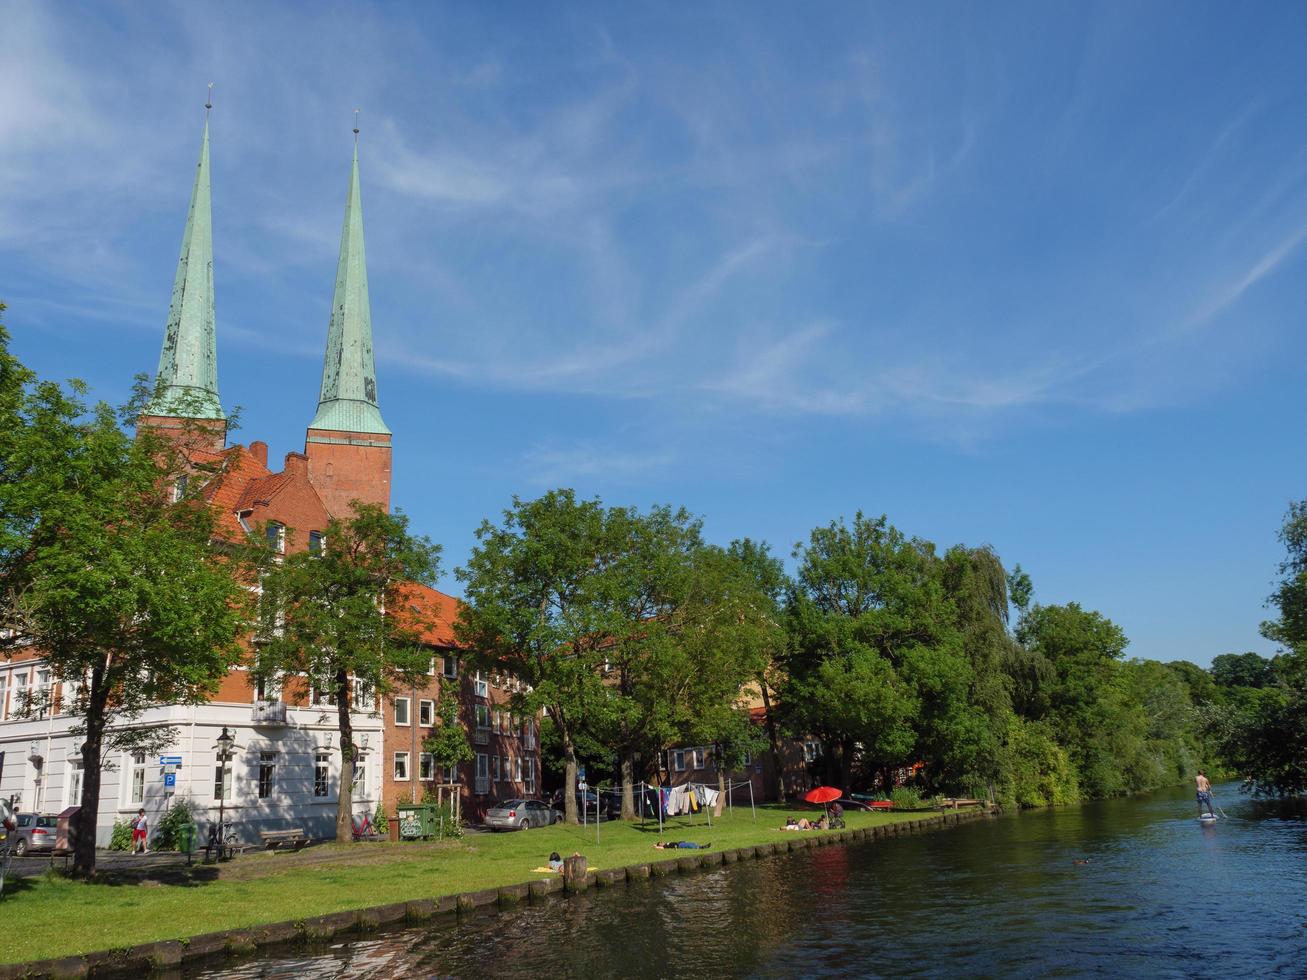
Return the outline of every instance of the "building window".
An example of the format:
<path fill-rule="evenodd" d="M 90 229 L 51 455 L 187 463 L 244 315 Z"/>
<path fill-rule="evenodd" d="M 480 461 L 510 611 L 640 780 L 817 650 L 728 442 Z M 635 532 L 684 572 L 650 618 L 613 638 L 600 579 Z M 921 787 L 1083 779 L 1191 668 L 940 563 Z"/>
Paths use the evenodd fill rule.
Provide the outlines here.
<path fill-rule="evenodd" d="M 488 698 L 489 694 L 489 687 L 484 672 L 476 671 L 474 678 L 474 694 L 479 697 Z"/>
<path fill-rule="evenodd" d="M 678 772 L 683 772 L 686 770 L 685 757 L 685 752 L 682 750 L 673 750 L 671 754 L 672 756 L 672 768 Z"/>
<path fill-rule="evenodd" d="M 259 760 L 258 781 L 258 798 L 267 799 L 272 796 L 276 758 L 276 753 L 269 751 L 261 751 Z"/>
<path fill-rule="evenodd" d="M 376 707 L 375 700 L 375 686 L 368 681 L 357 677 L 352 680 L 353 709 L 359 711 L 372 711 Z"/>
<path fill-rule="evenodd" d="M 329 793 L 330 756 L 328 752 L 320 751 L 315 754 L 314 771 L 314 797 L 319 798 L 326 798 Z"/>
<path fill-rule="evenodd" d="M 492 756 L 493 764 L 493 777 L 496 784 L 502 780 L 501 758 L 498 755 Z"/>
<path fill-rule="evenodd" d="M 351 789 L 360 792 L 366 792 L 368 783 L 367 780 L 367 757 L 361 754 L 357 754 L 354 761 Z"/>
<path fill-rule="evenodd" d="M 525 760 L 525 770 L 524 791 L 529 794 L 535 792 L 535 761 L 532 757 Z"/>
<path fill-rule="evenodd" d="M 255 693 L 257 702 L 279 701 L 281 693 L 281 677 L 266 677 L 260 676 L 255 678 Z"/>
<path fill-rule="evenodd" d="M 517 757 L 514 761 L 514 780 L 519 783 L 522 782 L 523 772 L 522 765 L 523 761 L 521 757 Z"/>
<path fill-rule="evenodd" d="M 311 554 L 318 555 L 322 553 L 324 546 L 324 536 L 322 532 L 318 531 L 310 531 L 308 535 L 308 549 Z"/>
<path fill-rule="evenodd" d="M 394 752 L 394 779 L 397 781 L 408 781 L 410 777 L 409 772 L 409 752 Z"/>
<path fill-rule="evenodd" d="M 432 656 L 428 670 L 428 676 L 435 676 L 437 673 L 437 658 L 433 657 Z"/>
<path fill-rule="evenodd" d="M 189 481 L 188 475 L 184 474 L 177 477 L 173 485 L 173 491 L 172 498 L 173 502 L 178 502 L 185 498 Z"/>
<path fill-rule="evenodd" d="M 265 533 L 268 546 L 276 553 L 284 553 L 285 549 L 285 526 L 276 522 L 269 522 L 265 528 Z"/>
<path fill-rule="evenodd" d="M 215 762 L 214 800 L 226 801 L 232 799 L 233 785 L 233 773 L 232 762 Z"/>
<path fill-rule="evenodd" d="M 476 766 L 475 775 L 475 792 L 478 794 L 485 794 L 489 792 L 489 756 L 485 754 L 479 753 L 475 757 Z"/>
<path fill-rule="evenodd" d="M 817 761 L 820 755 L 820 743 L 813 740 L 806 740 L 804 743 L 804 756 L 805 762 L 811 763 Z"/>
<path fill-rule="evenodd" d="M 705 754 L 703 748 L 696 748 L 691 751 L 692 761 L 692 768 L 696 770 L 701 770 L 705 768 Z"/>
<path fill-rule="evenodd" d="M 747 768 L 751 766 L 753 761 L 751 752 L 747 751 L 743 751 L 742 763 L 743 767 Z"/>
<path fill-rule="evenodd" d="M 51 671 L 47 669 L 39 669 L 36 675 L 36 687 L 33 698 L 37 718 L 46 718 L 51 711 L 53 692 L 51 681 Z"/>
<path fill-rule="evenodd" d="M 80 757 L 70 756 L 67 761 L 66 766 L 67 775 L 66 786 L 65 807 L 80 805 L 84 767 L 84 762 Z"/>
<path fill-rule="evenodd" d="M 133 805 L 138 805 L 143 803 L 145 799 L 146 758 L 145 752 L 136 752 L 131 757 L 131 770 L 130 789 L 131 795 L 128 802 Z"/>
<path fill-rule="evenodd" d="M 424 752 L 419 755 L 419 776 L 420 780 L 428 782 L 434 780 L 436 770 L 434 756 L 430 753 Z"/>
<path fill-rule="evenodd" d="M 457 657 L 450 655 L 446 655 L 443 659 L 443 677 L 450 679 L 456 679 L 458 676 L 458 661 Z"/>
<path fill-rule="evenodd" d="M 476 729 L 485 730 L 489 728 L 490 724 L 490 712 L 488 707 L 483 704 L 474 705 Z"/>
<path fill-rule="evenodd" d="M 459 783 L 458 768 L 455 764 L 454 766 L 450 766 L 443 771 L 443 778 L 446 783 Z"/>
<path fill-rule="evenodd" d="M 419 725 L 427 727 L 434 726 L 434 701 L 424 699 L 419 701 Z"/>
<path fill-rule="evenodd" d="M 394 699 L 394 723 L 399 726 L 406 726 L 410 725 L 410 699 L 407 697 L 398 697 Z"/>

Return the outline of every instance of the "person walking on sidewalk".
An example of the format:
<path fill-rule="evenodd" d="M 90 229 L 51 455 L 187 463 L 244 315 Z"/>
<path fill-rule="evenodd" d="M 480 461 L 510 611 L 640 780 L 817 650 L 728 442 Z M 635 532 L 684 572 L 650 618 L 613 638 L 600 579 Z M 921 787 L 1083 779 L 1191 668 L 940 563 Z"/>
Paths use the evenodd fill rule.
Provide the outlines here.
<path fill-rule="evenodd" d="M 143 806 L 131 823 L 132 831 L 133 853 L 148 853 L 148 819 Z"/>

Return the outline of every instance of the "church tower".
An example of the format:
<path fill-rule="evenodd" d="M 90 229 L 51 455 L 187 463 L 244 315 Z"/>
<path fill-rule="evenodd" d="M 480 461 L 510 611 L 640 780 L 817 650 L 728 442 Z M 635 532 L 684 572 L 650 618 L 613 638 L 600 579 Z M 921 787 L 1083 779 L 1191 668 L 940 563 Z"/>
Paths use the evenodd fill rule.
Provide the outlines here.
<path fill-rule="evenodd" d="M 376 504 L 389 511 L 391 475 L 391 432 L 382 419 L 378 404 L 367 279 L 358 162 L 358 128 L 354 128 L 355 142 L 318 407 L 306 433 L 309 478 L 332 517 L 349 518 L 351 501 Z"/>
<path fill-rule="evenodd" d="M 205 103 L 206 114 L 198 165 L 185 227 L 156 378 L 156 391 L 137 424 L 194 447 L 216 452 L 225 447 L 227 422 L 219 400 L 217 380 L 208 118 L 211 104 Z"/>

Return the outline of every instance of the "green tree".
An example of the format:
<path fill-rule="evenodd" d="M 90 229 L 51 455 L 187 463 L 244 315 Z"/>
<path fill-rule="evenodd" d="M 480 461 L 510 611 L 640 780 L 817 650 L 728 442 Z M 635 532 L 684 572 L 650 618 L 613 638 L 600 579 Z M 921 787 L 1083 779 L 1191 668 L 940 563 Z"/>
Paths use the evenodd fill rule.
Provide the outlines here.
<path fill-rule="evenodd" d="M 857 753 L 887 779 L 891 767 L 919 760 L 927 762 L 936 781 L 955 781 L 974 766 L 981 725 L 978 711 L 966 702 L 971 673 L 956 624 L 956 611 L 943 586 L 940 562 L 930 542 L 906 538 L 883 517 L 871 520 L 858 513 L 851 526 L 839 521 L 812 531 L 808 544 L 795 546 L 799 569 L 787 606 L 792 645 L 786 660 L 782 699 L 792 732 L 818 734 L 826 747 L 827 779 L 848 786 Z"/>
<path fill-rule="evenodd" d="M 185 457 L 147 431 L 132 439 L 107 405 L 86 406 L 83 385 L 36 381 L 7 355 L 0 358 L 0 399 L 7 418 L 0 444 L 0 510 L 4 550 L 3 619 L 11 631 L 6 642 L 35 644 L 62 690 L 63 709 L 76 716 L 84 774 L 73 870 L 78 876 L 94 875 L 101 774 L 110 751 L 160 748 L 175 736 L 170 728 L 131 725 L 151 706 L 202 702 L 215 692 L 218 682 L 241 658 L 239 640 L 249 627 L 248 591 L 239 584 L 240 550 L 213 547 L 214 512 L 192 498 L 174 502 L 172 491 L 176 477 L 189 470 Z M 126 419 L 138 416 L 135 404 L 124 411 Z"/>
<path fill-rule="evenodd" d="M 460 704 L 456 690 L 442 686 L 435 708 L 436 725 L 432 733 L 423 741 L 423 751 L 432 755 L 434 764 L 442 771 L 472 760 L 475 754 L 469 741 L 466 727 L 459 721 L 459 710 Z"/>
<path fill-rule="evenodd" d="M 571 490 L 560 488 L 529 502 L 516 497 L 498 525 L 485 520 L 476 533 L 478 541 L 466 565 L 455 573 L 464 584 L 466 601 L 455 629 L 461 644 L 484 662 L 496 664 L 521 678 L 531 689 L 513 695 L 513 708 L 520 715 L 533 715 L 546 708 L 562 746 L 565 771 L 564 814 L 569 823 L 579 823 L 575 797 L 578 741 L 585 726 L 605 727 L 612 712 L 612 695 L 601 674 L 614 626 L 606 573 L 614 558 L 603 506 L 597 501 L 578 501 Z"/>
<path fill-rule="evenodd" d="M 407 595 L 411 583 L 432 584 L 439 572 L 439 546 L 409 532 L 407 516 L 387 513 L 379 507 L 355 502 L 352 517 L 329 521 L 323 547 L 268 562 L 261 574 L 260 629 L 255 675 L 272 681 L 279 675 L 302 675 L 335 706 L 342 760 L 336 827 L 338 841 L 352 841 L 352 790 L 355 753 L 351 715 L 359 701 L 386 696 L 398 684 L 410 685 L 425 682 L 432 652 L 420 639 L 426 624 Z"/>
<path fill-rule="evenodd" d="M 1276 682 L 1276 672 L 1271 660 L 1251 651 L 1241 654 L 1222 654 L 1213 658 L 1210 674 L 1213 681 L 1222 688 L 1241 687 L 1259 689 L 1266 687 Z"/>

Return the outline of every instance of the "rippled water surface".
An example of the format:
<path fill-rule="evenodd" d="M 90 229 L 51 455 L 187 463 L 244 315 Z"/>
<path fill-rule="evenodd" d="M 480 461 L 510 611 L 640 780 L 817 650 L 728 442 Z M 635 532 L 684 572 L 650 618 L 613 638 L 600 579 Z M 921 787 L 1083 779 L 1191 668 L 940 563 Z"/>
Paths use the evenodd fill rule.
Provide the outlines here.
<path fill-rule="evenodd" d="M 569 975 L 655 977 L 708 976 L 888 976 L 956 974 L 960 976 L 1307 976 L 1307 820 L 1303 810 L 1240 798 L 1231 786 L 1217 789 L 1229 819 L 1209 828 L 1198 825 L 1191 792 L 1169 791 L 1141 798 L 1008 817 L 910 837 L 809 850 L 690 876 L 677 876 L 457 921 L 447 919 L 309 951 L 224 964 L 188 976 L 216 978 Z"/>

